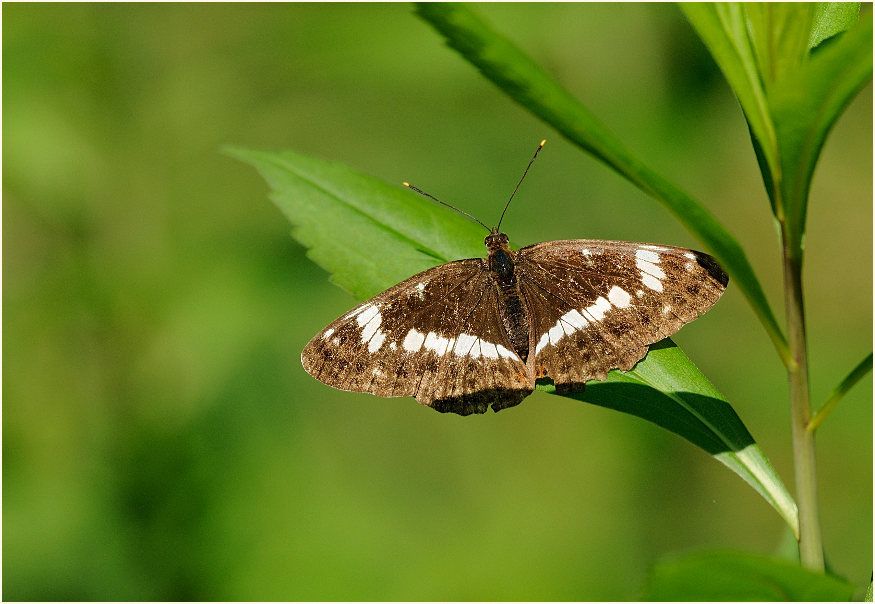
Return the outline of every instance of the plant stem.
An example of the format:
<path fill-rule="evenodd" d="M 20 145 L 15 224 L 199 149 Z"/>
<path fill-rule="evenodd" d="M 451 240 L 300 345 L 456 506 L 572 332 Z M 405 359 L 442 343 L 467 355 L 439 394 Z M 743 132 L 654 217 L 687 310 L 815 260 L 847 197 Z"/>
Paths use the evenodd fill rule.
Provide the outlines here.
<path fill-rule="evenodd" d="M 800 561 L 804 567 L 822 572 L 824 568 L 821 531 L 818 511 L 814 433 L 807 429 L 811 417 L 806 338 L 802 285 L 802 252 L 800 248 L 789 248 L 786 234 L 782 232 L 784 249 L 783 259 L 786 314 L 788 342 L 793 362 L 787 366 L 791 404 L 791 417 L 796 497 L 799 514 L 799 545 Z"/>

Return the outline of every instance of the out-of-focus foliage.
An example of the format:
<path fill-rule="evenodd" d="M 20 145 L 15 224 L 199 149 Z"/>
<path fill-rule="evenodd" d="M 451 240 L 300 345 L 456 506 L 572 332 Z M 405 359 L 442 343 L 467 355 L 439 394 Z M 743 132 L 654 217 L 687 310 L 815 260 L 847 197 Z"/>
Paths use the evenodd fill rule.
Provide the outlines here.
<path fill-rule="evenodd" d="M 849 601 L 855 592 L 854 585 L 834 577 L 802 568 L 795 562 L 768 558 L 739 552 L 722 552 L 718 551 L 689 556 L 668 558 L 656 564 L 649 578 L 645 593 L 646 599 L 654 601 L 727 601 L 731 599 L 738 601 Z"/>
<path fill-rule="evenodd" d="M 283 149 L 334 159 L 393 183 L 406 180 L 493 223 L 537 140 L 550 140 L 503 222 L 517 244 L 569 237 L 599 237 L 694 245 L 692 239 L 662 209 L 562 140 L 479 77 L 404 5 L 207 5 L 5 4 L 3 8 L 3 596 L 7 599 L 400 599 L 620 599 L 636 597 L 653 560 L 669 551 L 726 546 L 773 554 L 784 529 L 776 513 L 732 474 L 693 445 L 627 415 L 537 392 L 515 409 L 472 419 L 440 415 L 409 400 L 385 400 L 329 390 L 303 373 L 298 354 L 310 336 L 354 303 L 305 258 L 257 173 L 218 151 L 223 144 Z M 489 5 L 476 8 L 542 64 L 639 153 L 703 200 L 741 239 L 773 304 L 780 299 L 774 230 L 742 117 L 716 68 L 675 6 L 661 5 Z M 813 184 L 806 239 L 806 279 L 814 398 L 820 401 L 871 347 L 872 95 L 868 88 L 855 100 L 827 140 Z M 675 338 L 734 406 L 786 482 L 792 484 L 784 375 L 762 330 L 732 287 L 714 310 Z M 872 381 L 866 380 L 849 393 L 817 433 L 826 554 L 835 570 L 858 584 L 870 574 L 872 549 Z"/>

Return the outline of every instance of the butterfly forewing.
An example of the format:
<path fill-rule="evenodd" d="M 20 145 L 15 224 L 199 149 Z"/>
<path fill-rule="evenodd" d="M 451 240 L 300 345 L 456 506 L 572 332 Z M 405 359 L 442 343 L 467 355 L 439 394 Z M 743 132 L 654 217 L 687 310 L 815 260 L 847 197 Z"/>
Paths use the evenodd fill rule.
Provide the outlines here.
<path fill-rule="evenodd" d="M 579 389 L 587 379 L 604 379 L 611 368 L 629 369 L 646 354 L 648 345 L 672 334 L 710 308 L 722 294 L 729 279 L 710 256 L 686 249 L 626 242 L 593 240 L 570 240 L 541 243 L 518 250 L 516 265 L 521 291 L 529 310 L 530 332 L 530 364 L 533 360 L 536 377 L 551 376 L 560 391 Z"/>
<path fill-rule="evenodd" d="M 491 402 L 496 410 L 517 404 L 531 392 L 533 379 L 527 373 L 526 366 L 513 351 L 500 319 L 497 300 L 487 267 L 482 259 L 470 259 L 445 264 L 420 273 L 365 302 L 332 323 L 310 341 L 302 353 L 302 365 L 314 377 L 335 388 L 389 397 L 412 395 L 420 402 L 442 411 L 450 411 L 464 415 L 474 412 L 483 413 Z"/>

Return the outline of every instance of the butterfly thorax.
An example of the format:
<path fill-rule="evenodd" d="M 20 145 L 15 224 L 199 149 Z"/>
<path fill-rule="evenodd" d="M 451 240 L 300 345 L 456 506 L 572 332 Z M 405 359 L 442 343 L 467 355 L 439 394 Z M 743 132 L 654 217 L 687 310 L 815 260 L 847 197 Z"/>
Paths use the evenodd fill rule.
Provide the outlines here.
<path fill-rule="evenodd" d="M 506 234 L 497 232 L 495 227 L 490 235 L 486 237 L 485 243 L 489 252 L 488 267 L 494 283 L 497 289 L 500 302 L 499 306 L 502 322 L 515 351 L 525 363 L 529 349 L 529 323 L 527 310 L 523 301 L 515 273 L 514 252 L 508 247 L 508 238 Z"/>

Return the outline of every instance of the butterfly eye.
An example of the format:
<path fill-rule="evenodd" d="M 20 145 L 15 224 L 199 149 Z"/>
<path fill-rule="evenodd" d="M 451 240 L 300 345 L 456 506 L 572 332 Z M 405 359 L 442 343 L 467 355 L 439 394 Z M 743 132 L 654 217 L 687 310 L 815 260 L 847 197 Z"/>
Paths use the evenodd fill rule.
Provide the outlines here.
<path fill-rule="evenodd" d="M 509 240 L 506 234 L 502 233 L 497 233 L 493 232 L 484 239 L 484 243 L 490 251 L 506 246 Z"/>

